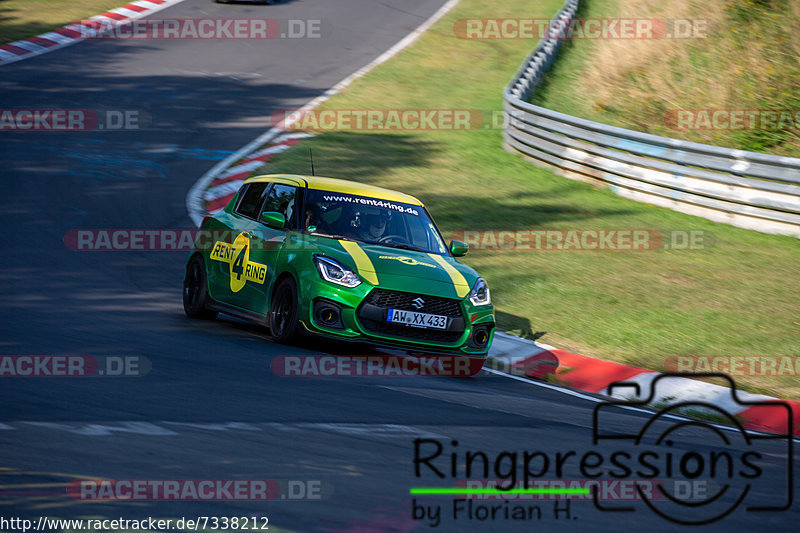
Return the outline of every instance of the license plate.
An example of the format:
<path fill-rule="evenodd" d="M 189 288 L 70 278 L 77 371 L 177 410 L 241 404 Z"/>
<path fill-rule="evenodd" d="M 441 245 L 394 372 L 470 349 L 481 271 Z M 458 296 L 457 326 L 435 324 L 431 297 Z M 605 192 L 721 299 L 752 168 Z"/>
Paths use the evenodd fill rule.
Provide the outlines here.
<path fill-rule="evenodd" d="M 445 316 L 403 310 L 389 309 L 387 316 L 387 322 L 399 323 L 415 327 L 438 329 L 446 329 L 447 325 L 447 317 Z"/>

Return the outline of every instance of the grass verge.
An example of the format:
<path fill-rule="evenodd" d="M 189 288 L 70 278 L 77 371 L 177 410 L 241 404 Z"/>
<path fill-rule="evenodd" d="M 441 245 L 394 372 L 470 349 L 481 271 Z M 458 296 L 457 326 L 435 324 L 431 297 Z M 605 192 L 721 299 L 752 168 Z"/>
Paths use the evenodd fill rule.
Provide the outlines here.
<path fill-rule="evenodd" d="M 36 36 L 59 28 L 72 22 L 90 17 L 124 5 L 126 2 L 119 0 L 82 0 L 78 2 L 71 0 L 3 0 L 0 4 L 0 45 Z"/>
<path fill-rule="evenodd" d="M 549 332 L 543 341 L 580 353 L 662 371 L 667 357 L 678 355 L 800 355 L 800 247 L 794 238 L 761 234 L 635 202 L 534 166 L 503 150 L 500 128 L 482 127 L 465 131 L 333 132 L 313 138 L 273 159 L 262 172 L 309 173 L 308 148 L 312 147 L 317 173 L 398 189 L 421 198 L 446 236 L 464 229 L 540 230 L 545 229 L 660 229 L 704 232 L 705 244 L 702 248 L 670 251 L 471 251 L 464 261 L 480 271 L 490 284 L 501 328 L 524 336 L 541 329 Z M 502 90 L 534 43 L 520 40 L 493 41 L 460 39 L 453 34 L 454 21 L 464 17 L 550 17 L 561 7 L 561 0 L 548 0 L 532 5 L 528 0 L 464 0 L 408 50 L 376 69 L 327 102 L 322 109 L 475 109 L 487 112 L 501 110 Z M 800 386 L 796 376 L 743 378 L 736 381 L 754 391 L 800 399 Z"/>
<path fill-rule="evenodd" d="M 566 43 L 556 64 L 532 99 L 535 104 L 577 116 L 639 131 L 697 142 L 800 158 L 800 63 L 797 59 L 800 54 L 800 3 L 793 0 L 674 0 L 667 2 L 647 0 L 582 0 L 577 18 L 601 19 L 609 17 L 681 20 L 694 29 L 695 38 L 640 40 L 603 39 L 587 40 L 575 39 Z M 756 112 L 729 130 L 704 121 L 715 110 L 745 110 Z M 764 114 L 766 121 L 757 120 L 752 128 L 750 118 L 760 117 L 762 112 L 773 111 L 775 115 Z M 717 125 L 726 126 L 727 121 L 721 120 Z"/>

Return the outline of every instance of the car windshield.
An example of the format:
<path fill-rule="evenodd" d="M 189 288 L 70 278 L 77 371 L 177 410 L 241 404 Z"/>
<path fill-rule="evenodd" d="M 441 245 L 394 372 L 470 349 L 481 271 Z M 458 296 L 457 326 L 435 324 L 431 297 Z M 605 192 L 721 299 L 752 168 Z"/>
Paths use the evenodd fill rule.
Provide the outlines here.
<path fill-rule="evenodd" d="M 425 209 L 421 206 L 367 197 L 320 190 L 308 190 L 306 198 L 303 230 L 313 234 L 429 253 L 446 254 L 446 248 L 438 231 Z"/>

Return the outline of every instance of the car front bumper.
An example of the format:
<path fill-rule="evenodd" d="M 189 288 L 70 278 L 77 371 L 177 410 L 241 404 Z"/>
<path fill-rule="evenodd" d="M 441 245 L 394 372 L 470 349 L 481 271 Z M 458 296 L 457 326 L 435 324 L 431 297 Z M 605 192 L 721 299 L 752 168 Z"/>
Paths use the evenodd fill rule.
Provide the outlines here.
<path fill-rule="evenodd" d="M 485 357 L 492 343 L 495 327 L 493 307 L 489 305 L 475 307 L 466 298 L 461 300 L 449 299 L 427 294 L 399 291 L 390 291 L 364 284 L 352 289 L 340 288 L 333 285 L 314 283 L 312 297 L 301 301 L 300 318 L 304 328 L 310 333 L 350 340 L 364 341 L 380 345 L 420 352 L 443 353 L 455 353 L 467 356 Z M 420 311 L 448 316 L 447 328 L 443 330 L 408 326 L 385 321 L 387 310 L 391 307 L 414 311 L 402 302 L 407 299 L 422 297 L 435 305 L 433 310 L 424 309 Z M 375 298 L 375 291 L 381 292 L 381 298 Z"/>

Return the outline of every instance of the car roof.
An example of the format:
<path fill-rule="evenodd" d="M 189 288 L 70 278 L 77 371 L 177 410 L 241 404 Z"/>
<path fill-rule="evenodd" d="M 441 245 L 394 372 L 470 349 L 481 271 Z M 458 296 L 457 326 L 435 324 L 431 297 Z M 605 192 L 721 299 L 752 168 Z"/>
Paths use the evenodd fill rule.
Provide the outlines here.
<path fill-rule="evenodd" d="M 348 180 L 316 176 L 308 176 L 288 174 L 271 174 L 251 177 L 245 182 L 273 182 L 289 184 L 315 190 L 320 190 L 361 196 L 422 206 L 422 202 L 414 197 L 397 191 Z"/>

